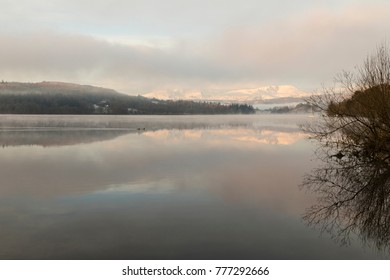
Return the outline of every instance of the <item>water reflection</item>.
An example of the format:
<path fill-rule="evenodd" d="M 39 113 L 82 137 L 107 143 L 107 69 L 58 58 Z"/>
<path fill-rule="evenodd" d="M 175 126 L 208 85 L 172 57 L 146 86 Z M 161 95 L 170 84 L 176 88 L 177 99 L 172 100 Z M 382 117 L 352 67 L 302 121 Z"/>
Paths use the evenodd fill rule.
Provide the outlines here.
<path fill-rule="evenodd" d="M 138 182 L 158 182 L 158 188 L 172 187 L 183 188 L 190 184 L 183 181 L 188 180 L 194 182 L 199 178 L 208 182 L 213 181 L 213 189 L 222 184 L 221 190 L 229 190 L 235 199 L 247 194 L 243 189 L 258 191 L 258 176 L 263 173 L 257 170 L 259 166 L 267 166 L 263 175 L 262 181 L 267 182 L 275 179 L 273 175 L 264 173 L 271 167 L 277 170 L 282 167 L 281 158 L 295 152 L 286 149 L 286 155 L 274 155 L 273 159 L 258 156 L 262 154 L 272 153 L 268 147 L 269 144 L 276 145 L 280 142 L 293 144 L 303 139 L 304 135 L 297 130 L 292 132 L 242 128 L 232 128 L 228 126 L 224 129 L 199 129 L 196 125 L 193 129 L 164 129 L 151 131 L 103 130 L 94 130 L 12 131 L 6 130 L 1 132 L 2 140 L 7 144 L 1 154 L 0 169 L 1 183 L 0 195 L 29 195 L 48 196 L 88 192 L 102 190 L 116 186 L 123 189 L 138 188 Z M 199 182 L 199 187 L 207 187 L 206 182 Z M 161 181 L 175 179 L 169 185 Z M 241 190 L 234 187 L 242 181 Z M 42 150 L 40 147 L 51 148 Z M 250 198 L 253 194 L 248 194 Z"/>
<path fill-rule="evenodd" d="M 169 140 L 173 140 L 174 131 L 181 131 L 176 134 L 181 134 L 185 137 L 201 137 L 202 131 L 214 130 L 214 134 L 232 134 L 238 137 L 239 133 L 234 129 L 240 129 L 243 133 L 242 141 L 266 141 L 266 143 L 283 144 L 286 140 L 291 142 L 291 133 L 295 135 L 295 141 L 302 139 L 303 134 L 296 130 L 297 117 L 281 124 L 277 118 L 264 118 L 264 123 L 259 124 L 254 116 L 238 116 L 234 118 L 227 116 L 214 116 L 210 120 L 210 116 L 186 116 L 176 117 L 168 116 L 164 117 L 156 116 L 89 116 L 39 115 L 26 116 L 20 115 L 0 115 L 0 143 L 1 147 L 10 146 L 35 145 L 46 147 L 72 145 L 109 140 L 130 133 L 143 134 L 150 137 L 164 137 L 169 132 L 171 136 Z M 262 132 L 261 138 L 253 137 L 252 129 Z"/>
<path fill-rule="evenodd" d="M 351 126 L 337 131 L 337 135 L 321 136 L 323 141 L 318 147 L 317 154 L 323 164 L 306 175 L 303 185 L 313 191 L 317 196 L 317 203 L 308 209 L 304 217 L 309 224 L 319 228 L 323 231 L 329 232 L 335 240 L 343 244 L 348 244 L 351 238 L 357 238 L 367 245 L 388 253 L 390 248 L 390 167 L 389 163 L 390 155 L 387 142 L 383 144 L 375 138 L 364 137 L 363 129 L 359 131 L 360 135 L 351 133 Z"/>
<path fill-rule="evenodd" d="M 32 131 L 35 138 L 14 146 L 10 142 L 0 152 L 0 259 L 162 259 L 272 259 L 345 258 L 379 258 L 375 252 L 364 252 L 358 245 L 340 249 L 328 239 L 320 239 L 301 222 L 301 212 L 313 202 L 313 198 L 300 192 L 298 188 L 303 172 L 310 167 L 311 148 L 296 125 L 298 119 L 276 116 L 223 116 L 207 121 L 207 117 L 149 117 L 125 118 L 122 123 L 115 117 L 101 118 L 101 123 L 90 117 L 75 119 L 61 116 L 58 121 L 60 126 L 67 123 L 67 129 L 73 127 L 80 131 L 71 141 L 66 140 L 68 131 L 52 134 L 34 130 L 22 132 L 27 136 Z M 19 124 L 8 116 L 7 132 L 3 125 L 2 136 L 15 133 L 9 130 L 10 125 L 27 128 L 25 123 Z M 55 119 L 36 117 L 33 124 L 48 127 Z M 145 131 L 136 129 L 144 124 Z M 93 136 L 89 134 L 93 127 Z"/>
<path fill-rule="evenodd" d="M 162 130 L 144 133 L 146 136 L 158 139 L 178 142 L 184 140 L 182 139 L 201 141 L 214 142 L 218 144 L 222 144 L 227 142 L 234 142 L 248 145 L 253 144 L 280 145 L 291 145 L 305 138 L 305 134 L 298 131 L 280 131 L 268 129 L 247 129 L 237 128 L 235 129 L 229 128 L 223 129 L 193 130 L 184 130 L 180 131 L 174 130 Z"/>
<path fill-rule="evenodd" d="M 35 145 L 45 147 L 75 145 L 110 140 L 129 133 L 134 133 L 136 132 L 123 129 L 75 129 L 35 128 L 13 129 L 4 129 L 0 130 L 0 144 L 3 148 L 9 146 L 14 146 Z"/>
<path fill-rule="evenodd" d="M 194 115 L 182 116 L 110 116 L 50 115 L 0 115 L 0 129 L 21 128 L 77 128 L 100 129 L 104 128 L 109 129 L 116 129 L 121 128 L 137 130 L 145 128 L 147 130 L 172 129 L 192 129 L 196 128 L 200 129 L 234 127 L 247 127 L 254 128 L 259 127 L 264 129 L 268 127 L 274 128 L 291 129 L 296 130 L 297 123 L 308 117 L 299 115 L 287 117 L 277 115 L 261 117 L 261 122 L 259 122 L 259 117 L 255 115 L 239 115 L 233 116 L 217 115 L 209 116 L 205 115 L 195 116 Z"/>

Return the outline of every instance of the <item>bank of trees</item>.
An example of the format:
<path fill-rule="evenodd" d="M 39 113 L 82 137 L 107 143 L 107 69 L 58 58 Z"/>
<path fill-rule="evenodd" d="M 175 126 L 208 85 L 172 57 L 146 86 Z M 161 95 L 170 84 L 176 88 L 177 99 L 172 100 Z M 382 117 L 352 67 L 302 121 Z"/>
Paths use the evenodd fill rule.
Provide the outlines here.
<path fill-rule="evenodd" d="M 167 101 L 154 99 L 150 99 L 139 96 L 130 96 L 118 94 L 79 94 L 59 93 L 53 94 L 49 93 L 15 94 L 7 93 L 5 94 L 0 94 L 0 113 L 3 114 L 121 114 L 119 115 L 128 114 L 251 114 L 256 112 L 252 106 L 244 104 L 225 104 L 206 102 L 182 101 Z"/>
<path fill-rule="evenodd" d="M 358 67 L 356 72 L 344 72 L 340 75 L 337 78 L 335 87 L 325 89 L 325 94 L 314 96 L 308 101 L 312 106 L 317 108 L 321 113 L 320 121 L 314 125 L 305 128 L 312 138 L 318 141 L 330 153 L 337 153 L 353 155 L 360 157 L 366 154 L 375 155 L 377 156 L 382 153 L 390 154 L 390 50 L 385 46 L 380 46 L 376 52 L 365 60 L 362 66 Z M 390 157 L 385 159 L 390 162 Z"/>

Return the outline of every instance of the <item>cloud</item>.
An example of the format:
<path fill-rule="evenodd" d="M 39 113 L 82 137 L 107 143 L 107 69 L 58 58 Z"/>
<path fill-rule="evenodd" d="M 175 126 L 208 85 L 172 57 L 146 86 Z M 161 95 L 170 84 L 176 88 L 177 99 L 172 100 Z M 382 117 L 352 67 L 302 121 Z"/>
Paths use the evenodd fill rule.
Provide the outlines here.
<path fill-rule="evenodd" d="M 173 86 L 182 86 L 215 79 L 223 78 L 225 71 L 194 50 L 187 51 L 185 46 L 178 43 L 169 49 L 139 45 L 128 45 L 95 38 L 91 36 L 73 35 L 51 32 L 42 32 L 19 35 L 0 34 L 1 39 L 4 43 L 0 45 L 0 74 L 2 79 L 11 80 L 71 80 L 86 83 L 103 84 L 108 83 L 117 88 L 126 88 L 130 90 L 145 90 L 156 87 Z"/>
<path fill-rule="evenodd" d="M 251 12 L 251 17 L 240 24 L 238 20 L 247 9 L 237 11 L 237 18 L 234 18 L 234 5 L 226 4 L 226 10 L 216 13 L 218 0 L 209 5 L 212 12 L 206 10 L 205 25 L 199 17 L 192 15 L 187 21 L 183 19 L 183 26 L 175 28 L 171 33 L 166 31 L 189 13 L 191 6 L 195 14 L 203 10 L 189 3 L 181 14 L 173 9 L 178 2 L 171 0 L 163 10 L 154 9 L 145 17 L 158 26 L 155 33 L 148 33 L 149 24 L 138 17 L 146 13 L 146 5 L 138 1 L 117 1 L 115 7 L 106 7 L 108 2 L 100 1 L 90 7 L 91 11 L 87 12 L 87 1 L 80 1 L 79 10 L 74 11 L 74 22 L 69 20 L 75 7 L 74 1 L 67 3 L 57 0 L 59 8 L 51 13 L 38 13 L 48 8 L 42 5 L 33 6 L 34 13 L 14 6 L 10 13 L 26 16 L 20 20 L 25 26 L 27 19 L 35 18 L 32 29 L 12 31 L 12 25 L 9 30 L 0 32 L 0 79 L 24 81 L 57 80 L 105 86 L 132 94 L 142 93 L 162 89 L 197 89 L 223 88 L 227 90 L 273 84 L 292 84 L 303 89 L 318 87 L 324 82 L 330 82 L 335 74 L 343 69 L 350 69 L 361 61 L 376 45 L 389 38 L 390 32 L 386 27 L 390 25 L 390 4 L 383 2 L 379 5 L 345 5 L 342 9 L 306 8 L 287 17 L 275 16 L 275 19 L 256 19 Z M 124 25 L 125 32 L 121 33 L 121 22 L 126 23 L 125 16 L 127 12 L 130 16 L 140 13 Z M 138 24 L 138 34 L 132 33 L 128 23 Z M 172 9 L 172 23 L 165 23 L 164 18 L 170 14 L 168 9 Z M 97 20 L 100 16 L 105 32 L 99 32 Z M 39 26 L 50 22 L 54 23 L 51 29 Z M 12 15 L 2 19 L 3 23 L 12 20 Z M 210 24 L 210 32 L 204 32 L 206 24 Z M 90 24 L 82 24 L 82 15 Z M 113 27 L 119 35 L 108 32 Z M 187 28 L 187 35 L 183 35 L 181 28 Z M 102 17 L 105 7 L 107 11 L 106 17 Z M 116 19 L 113 15 L 120 10 Z M 69 31 L 64 31 L 68 25 Z M 216 23 L 218 19 L 223 23 Z"/>
<path fill-rule="evenodd" d="M 335 13 L 331 11 L 322 11 L 311 12 L 296 18 L 290 18 L 263 26 L 231 29 L 225 32 L 214 47 L 214 55 L 220 64 L 225 63 L 227 67 L 235 67 L 241 73 L 245 73 L 253 79 L 256 77 L 271 82 L 283 79 L 285 83 L 318 83 L 332 78 L 335 73 L 343 69 L 349 69 L 362 61 L 369 51 L 390 36 L 390 32 L 383 27 L 390 25 L 389 9 L 384 11 L 382 7 L 361 7 L 352 9 L 346 9 L 341 12 Z"/>

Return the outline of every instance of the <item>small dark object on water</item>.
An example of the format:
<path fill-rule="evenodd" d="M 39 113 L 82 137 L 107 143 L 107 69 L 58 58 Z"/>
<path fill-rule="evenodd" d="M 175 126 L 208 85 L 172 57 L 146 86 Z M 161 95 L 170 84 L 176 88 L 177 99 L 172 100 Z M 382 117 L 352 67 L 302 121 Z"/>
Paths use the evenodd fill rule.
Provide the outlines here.
<path fill-rule="evenodd" d="M 331 157 L 335 157 L 340 160 L 341 159 L 345 156 L 340 150 L 337 154 L 331 155 Z"/>

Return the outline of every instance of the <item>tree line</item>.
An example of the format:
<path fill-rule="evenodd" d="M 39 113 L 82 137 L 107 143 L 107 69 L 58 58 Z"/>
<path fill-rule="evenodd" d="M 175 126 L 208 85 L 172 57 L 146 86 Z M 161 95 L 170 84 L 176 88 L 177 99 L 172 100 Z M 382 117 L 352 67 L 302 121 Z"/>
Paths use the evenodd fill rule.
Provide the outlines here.
<path fill-rule="evenodd" d="M 140 114 L 221 114 L 252 114 L 256 112 L 251 105 L 241 104 L 224 104 L 208 102 L 200 102 L 179 100 L 178 101 L 150 99 L 140 96 L 130 96 L 119 94 L 90 94 L 58 93 L 54 94 L 50 93 L 11 94 L 4 93 L 0 95 L 0 113 L 3 114 L 111 114 L 115 115 Z"/>

